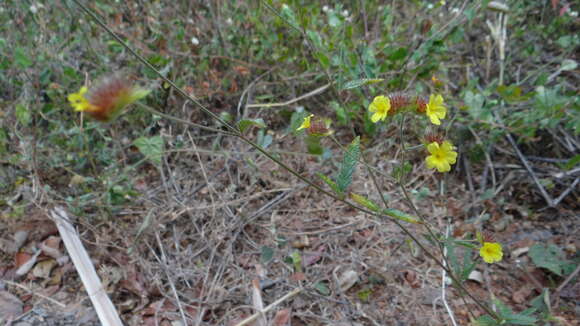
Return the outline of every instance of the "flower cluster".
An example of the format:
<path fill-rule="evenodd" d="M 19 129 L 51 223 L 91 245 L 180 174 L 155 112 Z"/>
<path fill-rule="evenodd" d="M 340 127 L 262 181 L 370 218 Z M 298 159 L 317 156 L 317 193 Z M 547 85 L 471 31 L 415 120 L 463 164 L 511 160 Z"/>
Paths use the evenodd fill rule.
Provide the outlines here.
<path fill-rule="evenodd" d="M 414 110 L 420 114 L 425 114 L 433 124 L 438 125 L 442 124 L 440 120 L 445 118 L 447 109 L 444 105 L 444 101 L 442 95 L 431 94 L 428 100 L 420 96 L 416 96 L 414 97 L 404 93 L 394 93 L 386 96 L 381 95 L 374 98 L 368 109 L 371 115 L 371 121 L 374 123 L 385 120 L 388 115 L 393 115 L 399 112 Z"/>
<path fill-rule="evenodd" d="M 109 122 L 118 116 L 126 106 L 148 95 L 150 91 L 134 85 L 128 78 L 118 75 L 104 79 L 89 91 L 87 87 L 83 87 L 76 93 L 69 94 L 67 98 L 71 106 L 77 111 L 85 112 L 97 120 L 104 122 Z"/>
<path fill-rule="evenodd" d="M 370 119 L 374 124 L 384 120 L 390 115 L 394 115 L 400 112 L 413 112 L 428 117 L 431 123 L 435 125 L 441 125 L 441 120 L 446 117 L 447 111 L 442 95 L 438 94 L 431 94 L 428 98 L 420 96 L 414 96 L 404 93 L 393 93 L 386 96 L 382 95 L 375 97 L 369 106 L 368 110 L 370 115 Z M 444 141 L 442 137 L 436 136 L 432 137 L 428 136 L 425 145 L 429 155 L 426 159 L 427 168 L 433 168 L 440 172 L 449 172 L 452 164 L 456 164 L 457 155 L 452 144 L 448 141 Z"/>

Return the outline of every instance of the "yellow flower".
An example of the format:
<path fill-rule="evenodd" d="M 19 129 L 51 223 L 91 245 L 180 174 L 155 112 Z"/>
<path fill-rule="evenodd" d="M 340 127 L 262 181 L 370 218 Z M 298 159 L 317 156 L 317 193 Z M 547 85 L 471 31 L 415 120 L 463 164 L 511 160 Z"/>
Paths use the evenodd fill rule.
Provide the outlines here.
<path fill-rule="evenodd" d="M 484 242 L 482 247 L 480 249 L 480 255 L 486 263 L 492 264 L 492 263 L 501 261 L 503 256 L 503 254 L 501 244 L 493 242 Z"/>
<path fill-rule="evenodd" d="M 426 107 L 426 113 L 429 118 L 433 124 L 437 125 L 441 125 L 440 119 L 444 119 L 446 115 L 446 108 L 443 104 L 443 97 L 440 95 L 435 95 L 431 94 L 429 100 L 429 102 Z"/>
<path fill-rule="evenodd" d="M 75 93 L 69 94 L 67 98 L 71 105 L 75 110 L 76 111 L 89 111 L 94 110 L 94 106 L 90 104 L 85 95 L 88 91 L 87 87 L 82 86 L 79 92 Z"/>
<path fill-rule="evenodd" d="M 88 95 L 85 95 L 88 91 L 86 87 L 82 87 L 79 92 L 70 94 L 67 98 L 75 111 L 84 111 L 97 120 L 105 122 L 111 121 L 121 113 L 125 107 L 149 94 L 150 90 L 144 89 L 133 85 L 129 79 L 119 74 L 104 79 L 98 84 L 92 88 Z"/>
<path fill-rule="evenodd" d="M 376 96 L 369 107 L 369 111 L 373 113 L 371 117 L 371 121 L 376 124 L 380 120 L 385 120 L 388 112 L 391 108 L 391 103 L 389 98 L 384 96 Z"/>
<path fill-rule="evenodd" d="M 435 142 L 430 143 L 427 147 L 427 149 L 431 155 L 426 158 L 426 163 L 428 168 L 436 168 L 440 172 L 446 172 L 450 171 L 450 165 L 456 163 L 456 159 L 458 154 L 453 150 L 453 145 L 449 141 L 445 141 L 440 145 L 439 143 Z"/>
<path fill-rule="evenodd" d="M 315 115 L 311 114 L 309 116 L 305 117 L 301 125 L 296 130 L 306 129 L 310 128 L 311 124 L 311 118 Z"/>

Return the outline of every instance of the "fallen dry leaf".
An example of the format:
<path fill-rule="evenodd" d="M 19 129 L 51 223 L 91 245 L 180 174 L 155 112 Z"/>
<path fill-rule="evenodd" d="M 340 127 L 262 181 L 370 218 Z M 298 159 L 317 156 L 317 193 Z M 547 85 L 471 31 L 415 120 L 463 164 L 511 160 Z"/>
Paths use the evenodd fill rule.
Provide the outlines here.
<path fill-rule="evenodd" d="M 53 259 L 49 259 L 37 263 L 33 269 L 32 271 L 32 275 L 36 278 L 44 279 L 48 279 L 49 278 L 51 273 L 55 266 L 57 266 L 57 262 Z"/>
<path fill-rule="evenodd" d="M 353 286 L 357 283 L 359 279 L 357 271 L 352 270 L 346 270 L 338 279 L 338 284 L 341 291 L 344 292 L 351 288 Z"/>
<path fill-rule="evenodd" d="M 527 286 L 524 286 L 512 294 L 512 299 L 514 302 L 519 304 L 523 303 L 527 301 L 527 297 L 531 295 L 533 289 Z"/>
<path fill-rule="evenodd" d="M 41 252 L 39 249 L 34 255 L 33 255 L 17 269 L 15 273 L 17 277 L 23 276 L 24 275 L 28 273 L 36 263 L 37 259 Z"/>
<path fill-rule="evenodd" d="M 60 259 L 63 255 L 59 249 L 61 238 L 56 236 L 51 236 L 48 238 L 40 244 L 40 248 L 45 255 L 51 257 L 55 259 Z"/>
<path fill-rule="evenodd" d="M 272 322 L 272 326 L 289 326 L 290 324 L 290 316 L 291 310 L 289 309 L 284 309 L 277 312 Z"/>

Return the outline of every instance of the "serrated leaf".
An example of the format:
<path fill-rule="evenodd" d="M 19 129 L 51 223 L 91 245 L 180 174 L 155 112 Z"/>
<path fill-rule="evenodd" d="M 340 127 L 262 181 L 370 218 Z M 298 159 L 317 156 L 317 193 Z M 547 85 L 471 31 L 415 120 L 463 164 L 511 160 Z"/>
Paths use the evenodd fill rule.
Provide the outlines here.
<path fill-rule="evenodd" d="M 23 125 L 26 126 L 30 123 L 31 117 L 30 111 L 29 111 L 28 107 L 20 103 L 16 105 L 15 112 L 17 120 Z"/>
<path fill-rule="evenodd" d="M 534 264 L 539 267 L 547 269 L 560 276 L 564 275 L 563 274 L 563 267 L 567 262 L 563 258 L 564 256 L 562 252 L 558 247 L 553 244 L 546 245 L 537 243 L 532 246 L 529 251 L 528 254 L 531 258 Z"/>
<path fill-rule="evenodd" d="M 160 136 L 156 136 L 152 137 L 141 137 L 135 140 L 134 144 L 145 157 L 157 164 L 161 164 L 161 159 L 163 154 L 164 144 L 163 138 Z"/>
<path fill-rule="evenodd" d="M 348 147 L 344 155 L 343 160 L 341 164 L 339 173 L 336 179 L 336 183 L 340 192 L 340 193 L 344 193 L 348 187 L 352 182 L 352 176 L 354 172 L 360 156 L 360 138 L 361 137 L 357 136 Z"/>
<path fill-rule="evenodd" d="M 377 83 L 385 80 L 381 78 L 373 79 L 368 78 L 364 78 L 362 79 L 352 80 L 345 83 L 341 88 L 341 90 L 344 90 L 356 88 L 366 85 Z"/>
<path fill-rule="evenodd" d="M 258 127 L 259 128 L 265 128 L 267 127 L 263 119 L 259 118 L 257 119 L 244 119 L 238 122 L 238 127 L 240 130 L 240 132 L 244 133 L 249 127 L 254 126 Z"/>
<path fill-rule="evenodd" d="M 383 214 L 402 221 L 415 224 L 419 224 L 423 223 L 420 220 L 413 216 L 403 212 L 396 209 L 394 209 L 388 208 L 381 211 Z"/>
<path fill-rule="evenodd" d="M 339 189 L 337 185 L 333 180 L 326 176 L 320 173 L 317 173 L 318 176 L 328 185 L 329 185 L 332 190 L 336 193 L 340 195 L 342 195 L 342 193 Z"/>
<path fill-rule="evenodd" d="M 378 212 L 381 208 L 375 203 L 371 200 L 365 197 L 354 193 L 350 193 L 352 199 L 357 203 L 373 211 Z"/>

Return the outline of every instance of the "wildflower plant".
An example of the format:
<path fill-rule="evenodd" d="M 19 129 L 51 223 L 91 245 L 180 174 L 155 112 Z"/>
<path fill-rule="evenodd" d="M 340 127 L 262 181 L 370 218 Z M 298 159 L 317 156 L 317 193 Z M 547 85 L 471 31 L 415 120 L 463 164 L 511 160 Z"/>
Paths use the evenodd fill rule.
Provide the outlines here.
<path fill-rule="evenodd" d="M 343 146 L 333 137 L 328 120 L 313 114 L 304 115 L 293 131 L 305 130 L 306 138 L 310 150 L 312 144 L 320 145 L 320 140 L 327 137 L 339 145 L 343 152 L 342 159 L 334 176 L 317 175 L 331 190 L 325 189 L 295 170 L 267 151 L 265 147 L 247 137 L 243 132 L 251 125 L 261 124 L 263 122 L 254 122 L 238 123 L 238 129 L 220 118 L 172 82 L 143 58 L 136 55 L 140 61 L 181 94 L 222 125 L 227 132 L 241 140 L 316 190 L 366 214 L 380 218 L 386 218 L 393 222 L 448 274 L 454 285 L 460 288 L 462 293 L 470 297 L 495 320 L 500 320 L 497 314 L 466 291 L 461 283 L 475 266 L 469 259 L 476 255 L 476 250 L 486 263 L 497 263 L 504 257 L 500 243 L 489 241 L 480 241 L 480 246 L 473 245 L 474 239 L 453 239 L 436 231 L 428 219 L 421 216 L 411 200 L 410 204 L 414 209 L 415 215 L 389 207 L 384 196 L 380 196 L 382 204 L 375 202 L 371 199 L 350 191 L 356 169 L 359 163 L 364 163 L 379 195 L 380 188 L 375 178 L 373 170 L 366 165 L 360 136 L 354 136 L 349 145 Z M 128 79 L 114 77 L 103 82 L 92 89 L 81 88 L 79 92 L 71 94 L 68 99 L 75 110 L 86 112 L 99 121 L 111 121 L 122 112 L 123 108 L 147 95 L 149 91 L 133 85 Z M 414 118 L 427 119 L 430 124 L 440 126 L 448 114 L 442 94 L 430 94 L 428 99 L 421 95 L 412 95 L 404 93 L 393 93 L 374 97 L 368 108 L 368 117 L 373 124 L 389 124 L 390 117 L 400 114 L 410 115 Z M 450 172 L 457 159 L 458 155 L 450 141 L 440 138 L 422 144 L 428 154 L 425 160 L 427 168 L 436 170 L 441 173 Z M 451 268 L 446 264 L 447 260 L 454 261 L 443 248 L 448 249 L 457 245 L 472 249 L 466 256 L 464 267 L 456 263 Z M 414 224 L 425 228 L 428 238 L 441 255 L 428 249 L 405 225 Z M 287 13 L 279 17 L 296 17 Z M 403 182 L 399 179 L 399 185 L 405 190 Z M 366 82 L 350 84 L 363 86 Z M 117 39 L 125 48 L 129 46 Z M 401 131 L 405 120 L 401 119 Z M 293 26 L 300 26 L 297 22 L 293 22 Z M 291 10 L 285 5 L 286 11 Z M 99 19 L 91 14 L 95 20 Z M 83 7 L 86 12 L 91 12 Z M 400 143 L 404 147 L 402 139 Z"/>
<path fill-rule="evenodd" d="M 149 94 L 150 90 L 145 89 L 135 85 L 127 77 L 117 74 L 102 80 L 90 90 L 86 86 L 81 87 L 78 92 L 68 95 L 67 99 L 75 111 L 85 112 L 95 119 L 102 122 L 110 122 L 120 115 L 127 106 L 143 98 Z"/>

